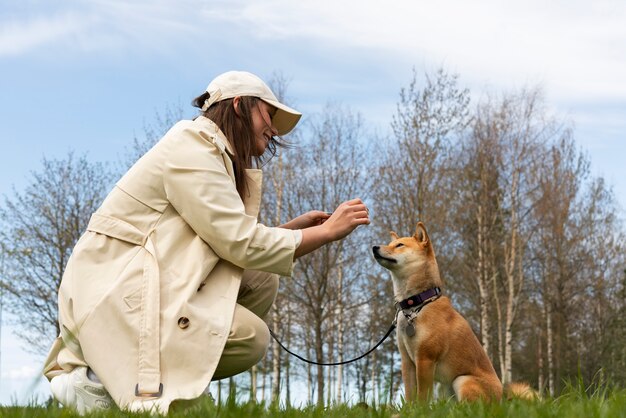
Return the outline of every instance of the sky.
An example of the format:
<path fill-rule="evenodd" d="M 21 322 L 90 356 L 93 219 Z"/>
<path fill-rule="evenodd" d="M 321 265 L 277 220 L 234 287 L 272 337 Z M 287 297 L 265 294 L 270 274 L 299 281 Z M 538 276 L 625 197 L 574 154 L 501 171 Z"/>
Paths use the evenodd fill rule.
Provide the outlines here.
<path fill-rule="evenodd" d="M 386 134 L 402 88 L 408 86 L 415 70 L 419 75 L 442 67 L 459 75 L 459 82 L 477 98 L 486 92 L 512 92 L 525 87 L 542 87 L 549 111 L 573 127 L 577 144 L 590 157 L 593 175 L 605 177 L 622 208 L 626 208 L 626 3 L 622 0 L 569 1 L 427 0 L 315 0 L 209 0 L 58 0 L 0 0 L 0 195 L 8 196 L 27 185 L 32 171 L 40 170 L 42 157 L 64 159 L 70 151 L 88 156 L 93 161 L 118 161 L 147 125 L 155 122 L 155 115 L 173 107 L 183 107 L 186 118 L 196 114 L 189 104 L 217 74 L 230 70 L 247 70 L 267 79 L 277 72 L 289 80 L 288 95 L 293 106 L 304 113 L 304 119 L 322 111 L 328 102 L 338 102 L 359 113 L 374 132 Z M 24 402 L 34 395 L 47 397 L 48 387 L 37 378 L 44 356 L 31 355 L 12 334 L 15 321 L 4 313 L 0 345 L 0 404 Z"/>

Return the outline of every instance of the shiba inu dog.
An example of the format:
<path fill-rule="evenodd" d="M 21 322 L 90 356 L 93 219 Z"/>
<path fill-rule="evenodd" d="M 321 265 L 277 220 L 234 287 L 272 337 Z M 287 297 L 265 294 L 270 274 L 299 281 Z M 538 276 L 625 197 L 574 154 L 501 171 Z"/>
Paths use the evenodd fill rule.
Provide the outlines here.
<path fill-rule="evenodd" d="M 443 286 L 433 248 L 424 224 L 418 222 L 415 234 L 409 237 L 400 237 L 391 231 L 392 240 L 387 246 L 374 246 L 372 250 L 376 261 L 392 273 L 394 293 L 398 309 L 397 342 L 401 357 L 401 370 L 406 401 L 425 400 L 432 396 L 434 381 L 451 386 L 458 400 L 500 400 L 503 395 L 503 387 L 487 355 L 467 321 L 453 308 L 449 299 L 441 294 Z M 507 391 L 513 396 L 530 398 L 535 396 L 533 390 L 525 384 L 511 384 Z"/>

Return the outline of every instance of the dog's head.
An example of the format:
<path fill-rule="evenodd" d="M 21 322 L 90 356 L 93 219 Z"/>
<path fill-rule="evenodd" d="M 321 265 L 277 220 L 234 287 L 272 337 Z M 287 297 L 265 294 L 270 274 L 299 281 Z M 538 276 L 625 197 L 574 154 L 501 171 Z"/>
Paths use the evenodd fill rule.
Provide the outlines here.
<path fill-rule="evenodd" d="M 404 237 L 400 237 L 394 232 L 390 232 L 392 240 L 388 245 L 378 246 L 373 246 L 372 250 L 377 263 L 393 272 L 396 276 L 405 277 L 423 269 L 426 265 L 433 264 L 436 266 L 434 251 L 426 229 L 422 222 L 418 222 L 414 236 Z"/>

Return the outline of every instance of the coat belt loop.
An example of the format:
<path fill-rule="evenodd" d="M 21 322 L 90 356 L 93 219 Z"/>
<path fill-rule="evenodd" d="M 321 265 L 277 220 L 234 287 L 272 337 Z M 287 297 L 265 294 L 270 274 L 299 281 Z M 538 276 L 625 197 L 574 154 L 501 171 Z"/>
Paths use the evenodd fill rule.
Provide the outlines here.
<path fill-rule="evenodd" d="M 136 396 L 145 397 L 160 397 L 162 393 L 162 385 L 160 379 L 160 360 L 159 353 L 160 349 L 159 330 L 160 291 L 159 287 L 160 278 L 155 246 L 151 238 L 152 230 L 147 234 L 143 247 L 147 252 L 144 262 L 144 269 L 143 273 L 140 328 L 139 337 L 139 367 L 138 382 L 135 390 Z"/>
<path fill-rule="evenodd" d="M 141 247 L 145 251 L 141 289 L 141 307 L 140 314 L 139 347 L 138 379 L 135 389 L 135 396 L 143 398 L 157 398 L 162 395 L 163 387 L 160 374 L 160 275 L 155 246 L 151 238 L 154 229 L 145 234 L 131 224 L 116 218 L 96 213 L 92 215 L 87 230 L 109 236 Z"/>

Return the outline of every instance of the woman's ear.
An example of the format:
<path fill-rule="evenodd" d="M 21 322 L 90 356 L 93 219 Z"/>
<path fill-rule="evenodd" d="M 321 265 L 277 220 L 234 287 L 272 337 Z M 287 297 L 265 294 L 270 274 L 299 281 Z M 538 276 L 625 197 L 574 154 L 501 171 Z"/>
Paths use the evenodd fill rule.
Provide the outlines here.
<path fill-rule="evenodd" d="M 239 106 L 241 98 L 240 96 L 236 96 L 233 100 L 233 107 L 237 116 L 242 116 L 240 115 Z"/>

